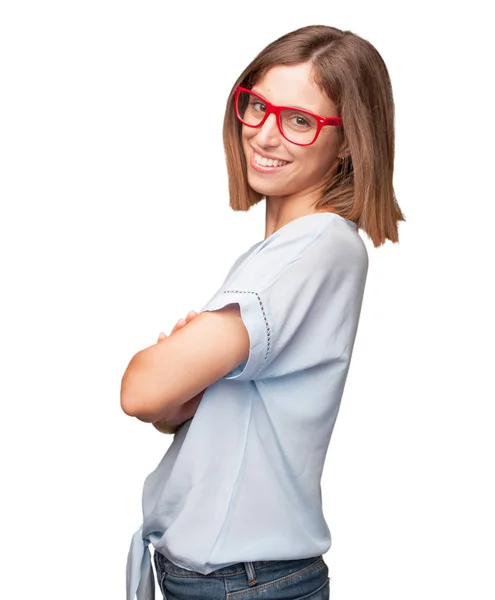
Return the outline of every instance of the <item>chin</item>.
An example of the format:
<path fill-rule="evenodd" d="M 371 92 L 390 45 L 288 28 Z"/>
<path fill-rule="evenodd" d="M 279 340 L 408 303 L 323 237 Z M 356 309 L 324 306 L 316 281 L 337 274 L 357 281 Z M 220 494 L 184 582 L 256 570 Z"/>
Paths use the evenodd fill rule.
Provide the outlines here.
<path fill-rule="evenodd" d="M 279 185 L 275 182 L 269 183 L 265 181 L 260 181 L 259 177 L 253 176 L 248 175 L 248 183 L 251 188 L 256 192 L 264 196 L 276 196 L 287 195 L 288 192 L 285 186 Z"/>

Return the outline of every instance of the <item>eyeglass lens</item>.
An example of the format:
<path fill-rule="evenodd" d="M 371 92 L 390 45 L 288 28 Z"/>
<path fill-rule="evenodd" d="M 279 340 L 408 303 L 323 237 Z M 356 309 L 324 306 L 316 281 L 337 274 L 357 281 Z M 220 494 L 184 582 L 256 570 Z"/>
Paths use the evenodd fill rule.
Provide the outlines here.
<path fill-rule="evenodd" d="M 300 112 L 296 109 L 283 109 L 280 114 L 280 124 L 284 134 L 288 140 L 298 144 L 309 144 L 314 140 L 317 129 L 317 122 L 315 118 L 303 112 Z M 237 104 L 236 108 L 239 118 L 246 124 L 252 126 L 258 126 L 264 117 L 266 113 L 267 108 L 260 97 L 252 93 L 241 91 L 237 97 Z"/>

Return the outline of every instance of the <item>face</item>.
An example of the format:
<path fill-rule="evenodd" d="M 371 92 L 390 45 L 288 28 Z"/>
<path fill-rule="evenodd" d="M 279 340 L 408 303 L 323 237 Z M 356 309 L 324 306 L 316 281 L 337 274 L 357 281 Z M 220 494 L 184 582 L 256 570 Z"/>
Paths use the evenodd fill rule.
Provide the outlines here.
<path fill-rule="evenodd" d="M 322 128 L 317 139 L 312 145 L 306 146 L 295 145 L 284 138 L 278 128 L 275 114 L 270 114 L 264 124 L 257 129 L 242 124 L 242 144 L 247 163 L 247 173 L 249 185 L 256 191 L 266 196 L 297 196 L 317 193 L 322 186 L 332 164 L 336 161 L 339 148 L 339 133 L 335 127 L 327 126 Z M 333 103 L 319 88 L 312 79 L 310 66 L 307 62 L 295 65 L 278 65 L 272 68 L 253 86 L 252 90 L 274 105 L 301 108 L 321 116 L 330 117 L 339 116 Z M 269 166 L 260 164 L 263 158 L 286 162 L 275 166 Z"/>

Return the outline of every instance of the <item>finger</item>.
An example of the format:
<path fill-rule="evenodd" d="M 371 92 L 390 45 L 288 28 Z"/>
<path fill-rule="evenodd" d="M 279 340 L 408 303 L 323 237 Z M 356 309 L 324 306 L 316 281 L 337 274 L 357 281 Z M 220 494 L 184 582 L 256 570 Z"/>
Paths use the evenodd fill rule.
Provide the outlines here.
<path fill-rule="evenodd" d="M 159 342 L 163 340 L 167 338 L 165 337 L 167 337 L 165 333 L 161 332 L 160 333 L 158 338 L 158 342 Z"/>
<path fill-rule="evenodd" d="M 182 319 L 179 319 L 172 331 L 171 334 L 177 331 L 183 327 L 186 323 L 186 320 Z"/>
<path fill-rule="evenodd" d="M 189 322 L 197 316 L 198 316 L 198 313 L 195 311 L 190 311 L 186 317 L 186 321 Z"/>

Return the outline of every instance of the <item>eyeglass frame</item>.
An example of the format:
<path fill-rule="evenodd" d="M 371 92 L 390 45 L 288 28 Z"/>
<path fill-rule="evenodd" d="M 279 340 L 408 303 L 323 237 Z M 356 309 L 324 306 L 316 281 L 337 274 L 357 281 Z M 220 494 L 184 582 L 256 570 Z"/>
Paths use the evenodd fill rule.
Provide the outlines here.
<path fill-rule="evenodd" d="M 236 88 L 234 95 L 234 106 L 237 117 L 242 124 L 252 128 L 259 128 L 265 123 L 269 115 L 273 113 L 275 115 L 278 128 L 282 136 L 291 143 L 300 146 L 308 146 L 314 144 L 323 126 L 328 126 L 343 127 L 343 122 L 341 117 L 323 117 L 301 108 L 286 106 L 278 106 L 271 103 L 258 94 L 249 89 L 240 86 Z M 292 141 L 284 134 L 281 122 L 281 110 L 291 110 L 311 116 L 317 121 L 317 128 L 314 139 L 311 142 L 304 144 Z M 240 117 L 238 109 L 238 97 L 241 92 L 246 92 L 253 95 L 261 100 L 266 107 L 266 112 L 259 124 L 255 125 L 248 124 Z"/>

